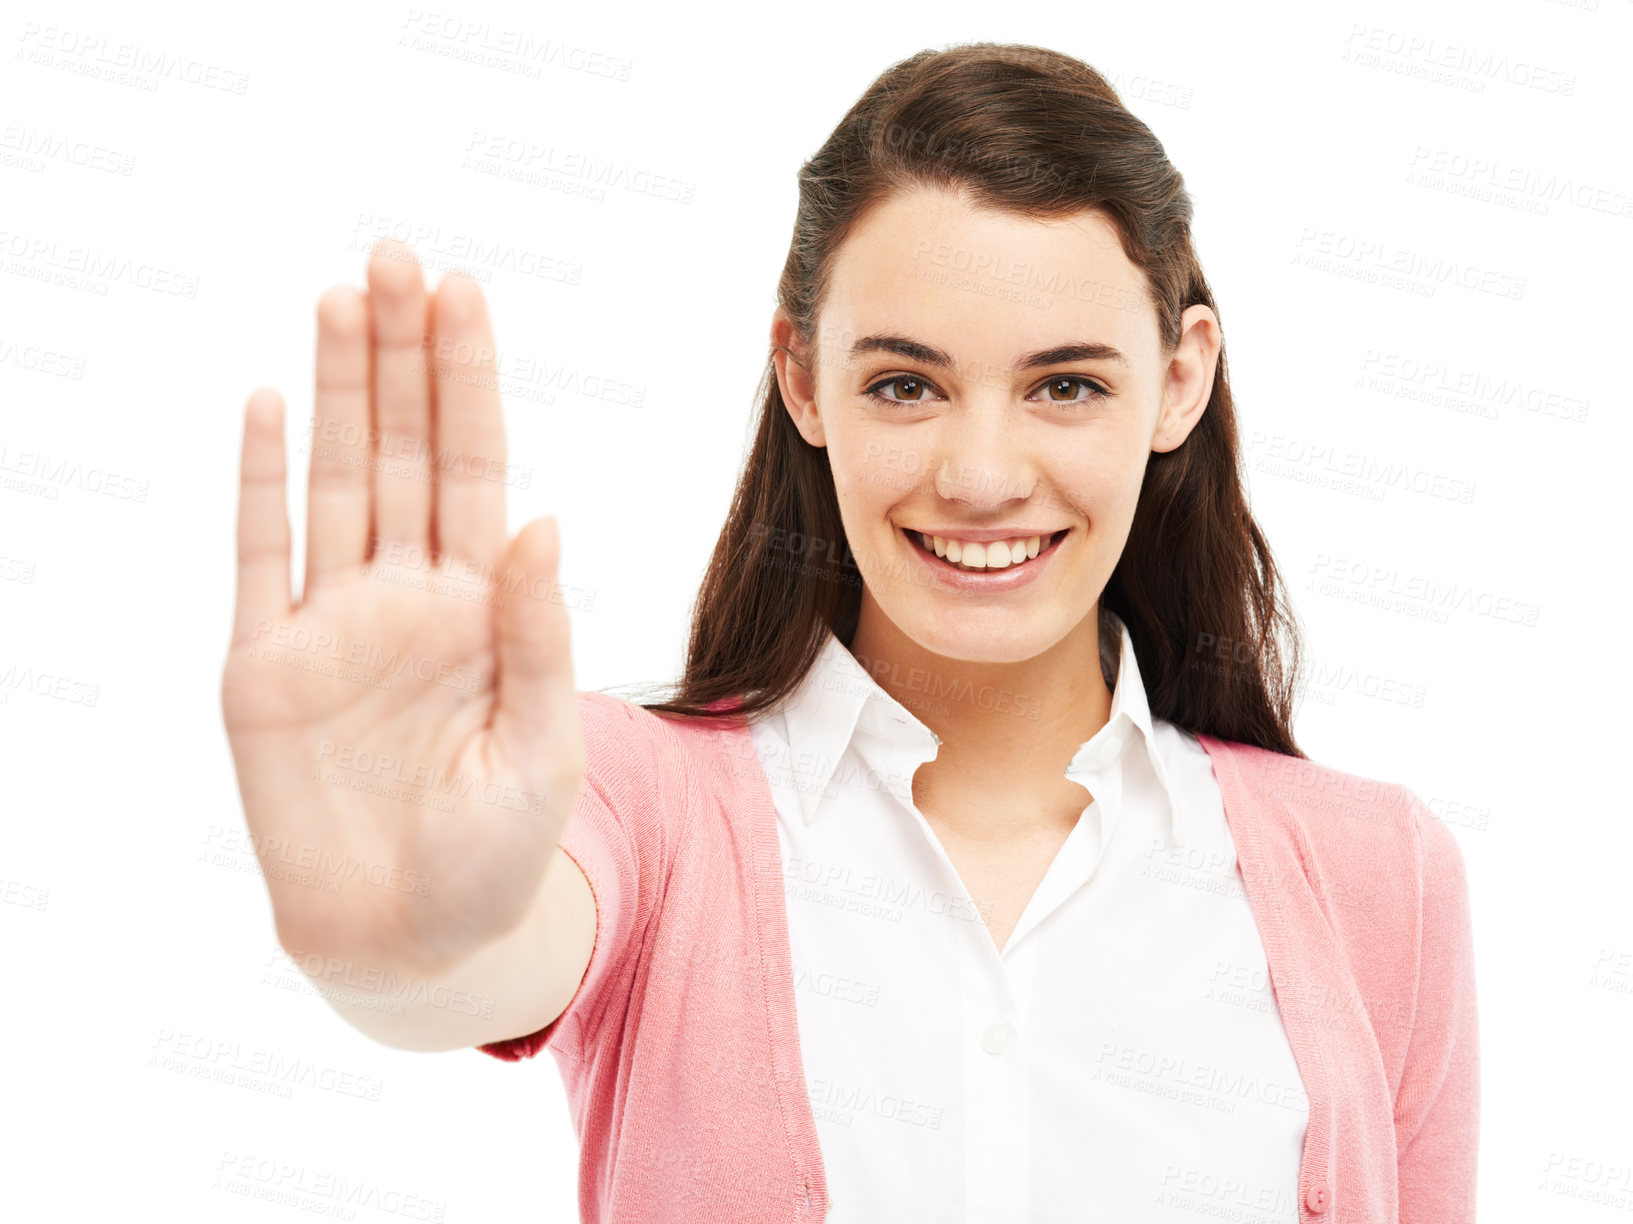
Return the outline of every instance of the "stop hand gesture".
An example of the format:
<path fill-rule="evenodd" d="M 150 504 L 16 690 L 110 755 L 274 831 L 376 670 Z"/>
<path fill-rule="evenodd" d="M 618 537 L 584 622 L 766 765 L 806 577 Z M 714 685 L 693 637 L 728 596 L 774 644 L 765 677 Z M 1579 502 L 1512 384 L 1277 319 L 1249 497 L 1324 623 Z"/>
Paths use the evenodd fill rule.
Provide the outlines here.
<path fill-rule="evenodd" d="M 285 945 L 433 974 L 486 956 L 489 978 L 505 974 L 492 954 L 507 935 L 536 949 L 546 867 L 562 881 L 550 896 L 574 915 L 574 949 L 558 969 L 553 1010 L 533 1005 L 527 1023 L 559 1012 L 587 959 L 595 912 L 582 876 L 555 851 L 585 768 L 565 609 L 553 595 L 560 547 L 554 518 L 536 520 L 506 539 L 505 445 L 492 334 L 482 294 L 472 278 L 451 272 L 431 295 L 409 248 L 387 241 L 370 256 L 367 293 L 337 285 L 319 302 L 305 581 L 298 606 L 292 601 L 282 402 L 271 389 L 252 394 L 245 413 L 238 526 L 237 606 L 220 696 L 246 817 L 267 877 L 279 939 Z"/>

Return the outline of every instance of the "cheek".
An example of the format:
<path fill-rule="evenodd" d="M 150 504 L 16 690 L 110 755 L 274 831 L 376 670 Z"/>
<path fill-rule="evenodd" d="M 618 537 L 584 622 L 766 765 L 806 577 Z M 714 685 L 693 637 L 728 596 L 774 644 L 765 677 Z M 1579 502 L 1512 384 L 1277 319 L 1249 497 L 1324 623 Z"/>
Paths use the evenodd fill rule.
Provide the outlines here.
<path fill-rule="evenodd" d="M 866 511 L 886 510 L 915 487 L 923 468 L 922 457 L 893 443 L 888 444 L 870 436 L 868 430 L 851 428 L 836 439 L 831 432 L 828 452 L 836 490 L 843 512 L 848 508 Z"/>
<path fill-rule="evenodd" d="M 1105 436 L 1088 445 L 1074 447 L 1049 468 L 1054 484 L 1067 508 L 1086 515 L 1094 527 L 1119 520 L 1131 512 L 1138 499 L 1144 472 L 1142 452 L 1121 439 Z"/>

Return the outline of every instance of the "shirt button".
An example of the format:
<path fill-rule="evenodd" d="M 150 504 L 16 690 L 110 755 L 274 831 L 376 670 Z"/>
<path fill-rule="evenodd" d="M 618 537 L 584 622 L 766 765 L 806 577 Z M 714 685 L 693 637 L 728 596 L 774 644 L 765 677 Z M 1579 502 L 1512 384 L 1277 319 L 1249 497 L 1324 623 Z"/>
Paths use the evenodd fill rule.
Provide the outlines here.
<path fill-rule="evenodd" d="M 1319 1214 L 1325 1212 L 1329 1204 L 1330 1198 L 1330 1192 L 1326 1182 L 1312 1184 L 1307 1188 L 1304 1198 L 1306 1207 L 1313 1213 Z"/>
<path fill-rule="evenodd" d="M 983 1032 L 981 1038 L 981 1047 L 990 1054 L 999 1055 L 1009 1048 L 1014 1036 L 1014 1031 L 1007 1023 L 997 1022 L 987 1027 Z"/>

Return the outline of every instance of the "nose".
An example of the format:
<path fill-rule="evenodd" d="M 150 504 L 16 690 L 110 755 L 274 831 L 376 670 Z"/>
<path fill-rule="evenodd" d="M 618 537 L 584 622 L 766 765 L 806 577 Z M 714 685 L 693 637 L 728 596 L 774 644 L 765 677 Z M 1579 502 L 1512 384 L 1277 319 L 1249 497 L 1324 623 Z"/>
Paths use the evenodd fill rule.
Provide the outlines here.
<path fill-rule="evenodd" d="M 959 502 L 974 512 L 999 508 L 1010 502 L 1030 498 L 1039 481 L 1039 466 L 1032 452 L 1028 432 L 1022 428 L 1001 392 L 989 389 L 971 396 L 945 417 L 934 446 L 930 466 L 935 473 L 934 488 L 939 498 Z"/>

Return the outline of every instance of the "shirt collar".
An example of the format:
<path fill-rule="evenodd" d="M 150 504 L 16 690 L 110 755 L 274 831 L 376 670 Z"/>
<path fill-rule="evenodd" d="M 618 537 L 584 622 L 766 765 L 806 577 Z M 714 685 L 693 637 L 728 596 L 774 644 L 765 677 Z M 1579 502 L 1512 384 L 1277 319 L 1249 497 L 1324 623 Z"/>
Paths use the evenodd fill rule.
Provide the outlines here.
<path fill-rule="evenodd" d="M 829 629 L 819 657 L 781 706 L 801 814 L 807 826 L 815 820 L 847 749 L 855 739 L 869 745 L 867 784 L 889 790 L 910 803 L 912 769 L 936 755 L 940 739 L 907 707 L 885 690 Z M 1105 726 L 1080 746 L 1065 770 L 1065 776 L 1082 782 L 1103 803 L 1106 837 L 1119 808 L 1130 747 L 1144 756 L 1168 802 L 1172 839 L 1184 843 L 1195 829 L 1190 812 L 1178 802 L 1178 795 L 1155 741 L 1155 727 L 1129 634 L 1118 615 L 1102 608 L 1100 641 L 1102 677 L 1112 690 L 1111 713 Z M 926 701 L 937 699 L 927 684 Z"/>

